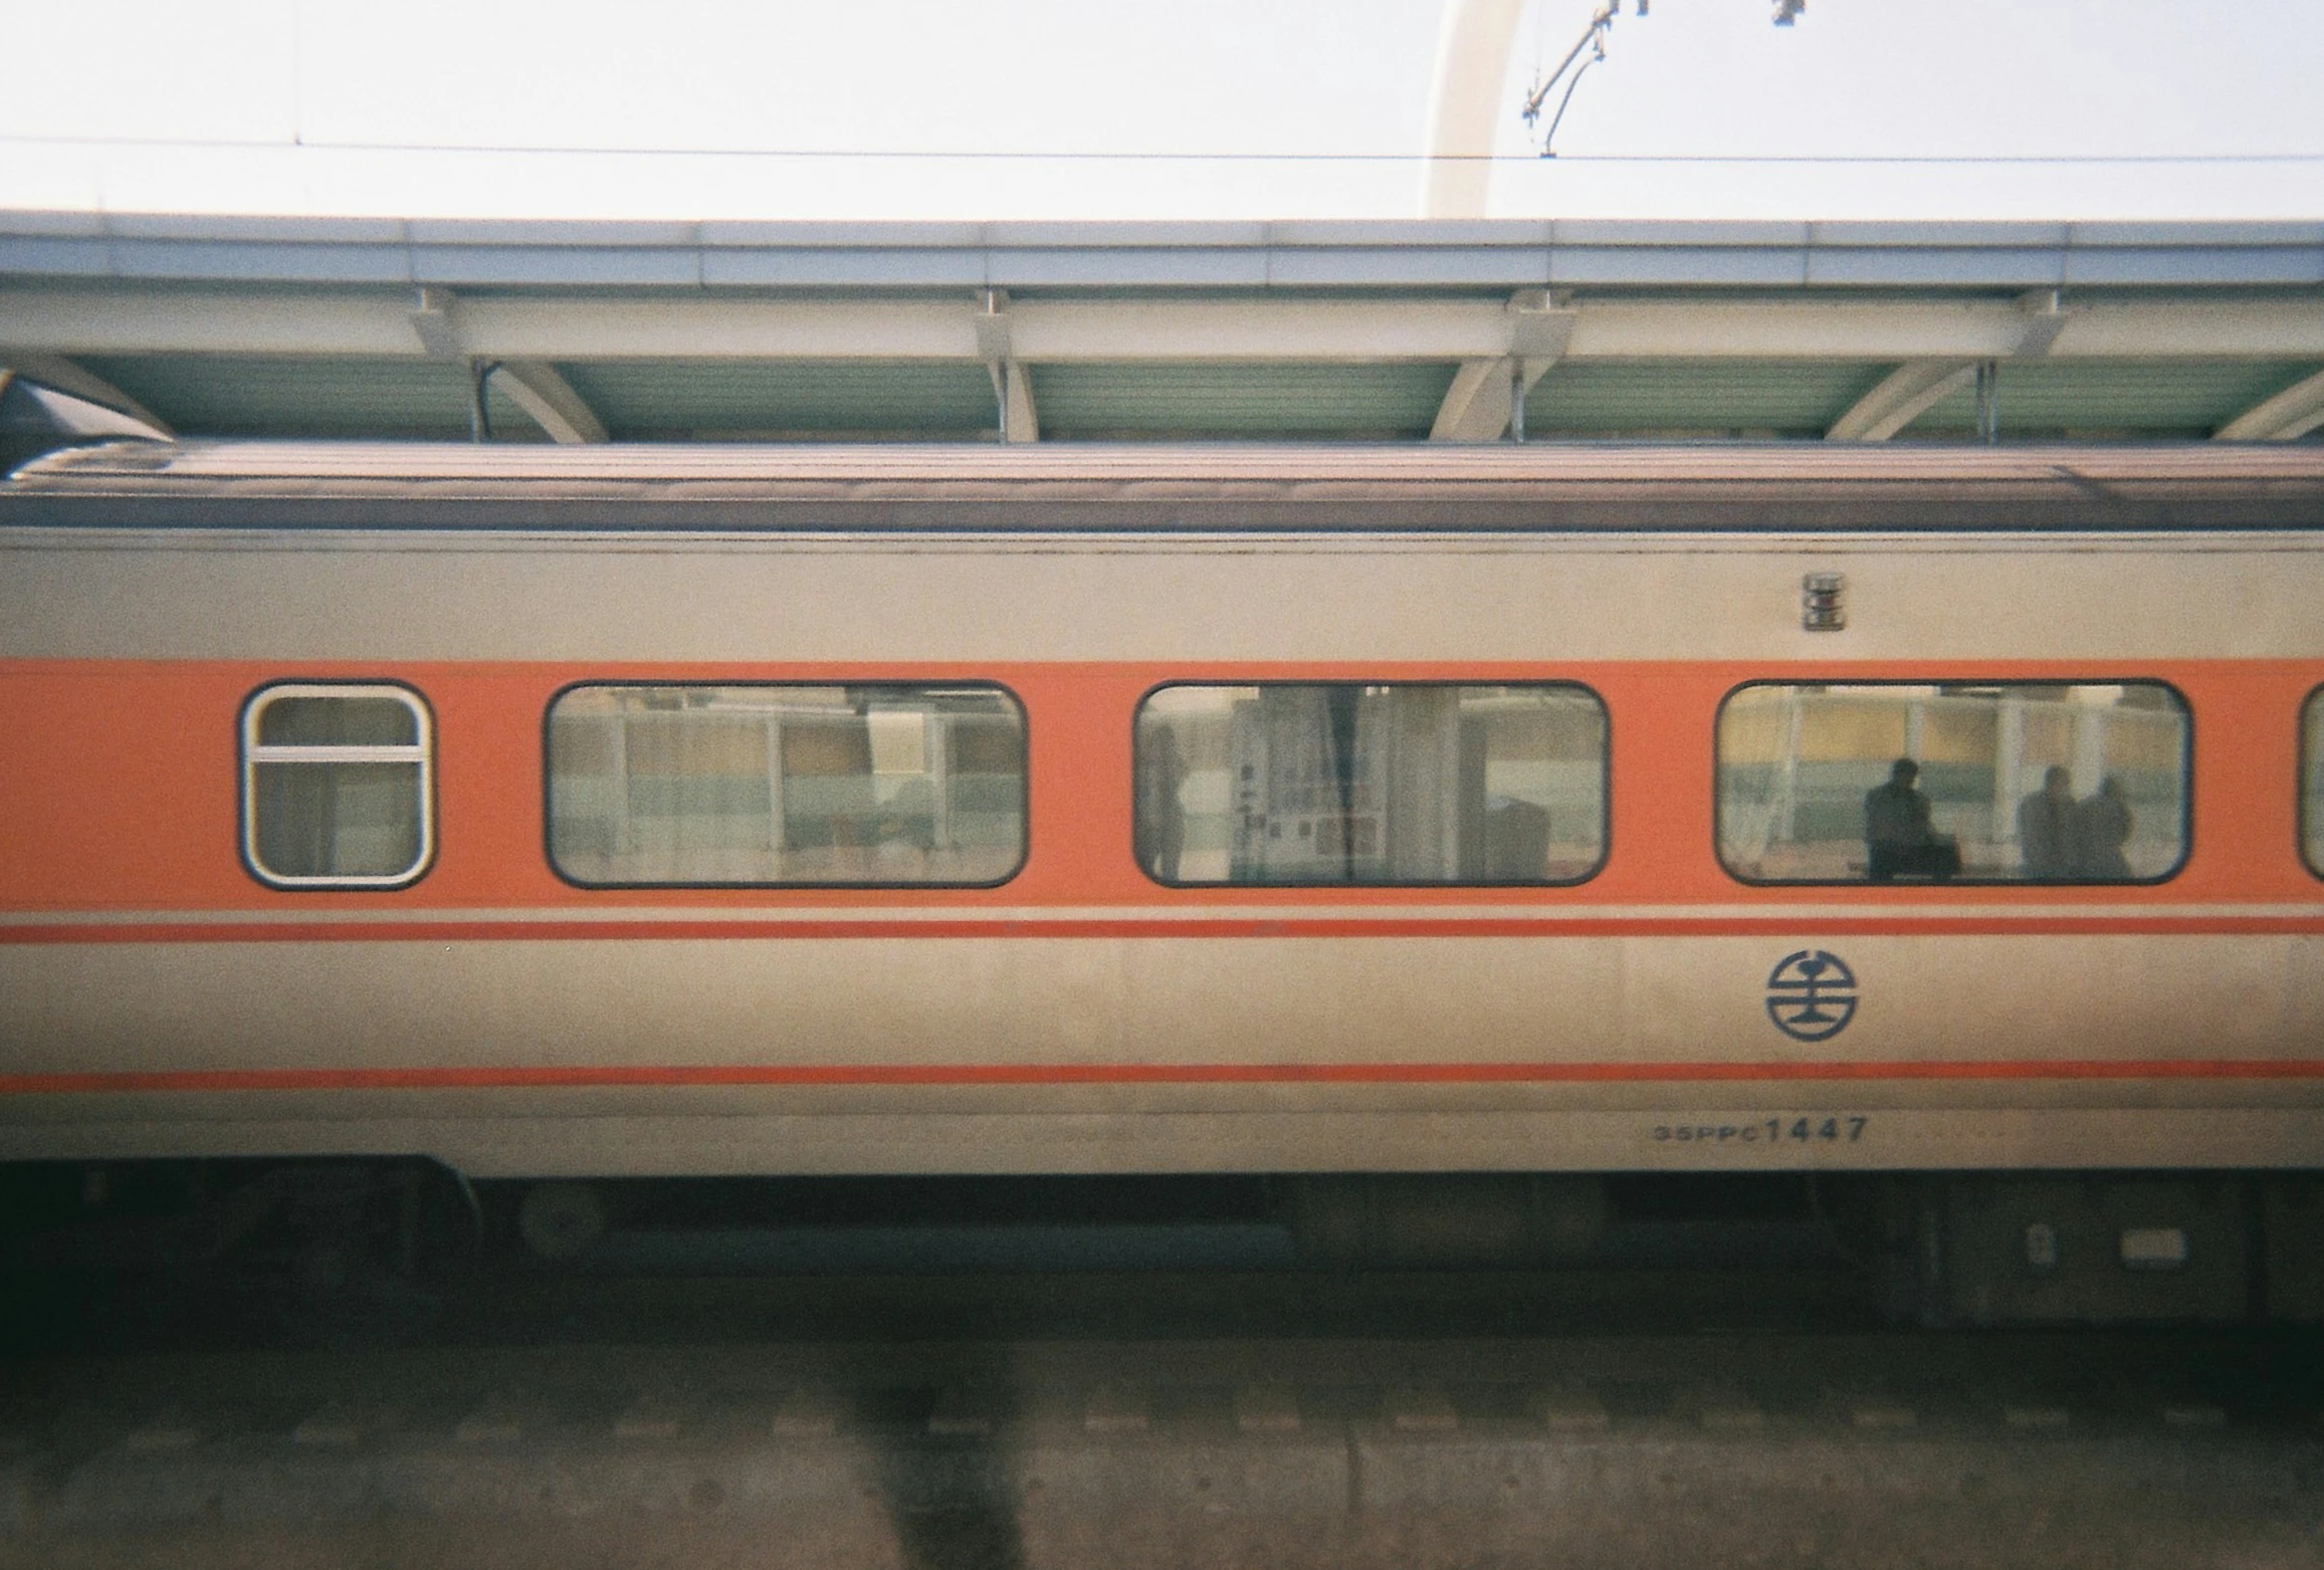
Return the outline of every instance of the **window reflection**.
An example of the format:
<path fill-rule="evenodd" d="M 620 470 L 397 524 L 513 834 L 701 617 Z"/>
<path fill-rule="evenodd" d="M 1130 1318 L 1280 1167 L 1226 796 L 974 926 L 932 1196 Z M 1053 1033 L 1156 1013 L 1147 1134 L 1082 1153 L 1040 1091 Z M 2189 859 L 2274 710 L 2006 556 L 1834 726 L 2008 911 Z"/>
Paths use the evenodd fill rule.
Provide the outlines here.
<path fill-rule="evenodd" d="M 549 713 L 548 748 L 550 858 L 567 879 L 593 885 L 809 884 L 989 884 L 1009 877 L 1024 857 L 1025 733 L 1021 712 L 1005 692 L 981 687 L 657 685 L 579 687 L 560 696 Z"/>
<path fill-rule="evenodd" d="M 1602 704 L 1588 691 L 1571 685 L 1272 684 L 1261 686 L 1172 686 L 1150 695 L 1137 719 L 1136 854 L 1149 876 L 1172 884 L 1548 884 L 1578 881 L 1594 871 L 1604 852 L 1606 725 Z"/>
<path fill-rule="evenodd" d="M 2096 883 L 2153 880 L 2173 873 L 2186 855 L 2189 723 L 2185 705 L 2171 689 L 2155 683 L 2048 685 L 1753 685 L 1729 697 L 1718 721 L 1719 854 L 1731 873 L 1756 882 L 1950 880 Z"/>

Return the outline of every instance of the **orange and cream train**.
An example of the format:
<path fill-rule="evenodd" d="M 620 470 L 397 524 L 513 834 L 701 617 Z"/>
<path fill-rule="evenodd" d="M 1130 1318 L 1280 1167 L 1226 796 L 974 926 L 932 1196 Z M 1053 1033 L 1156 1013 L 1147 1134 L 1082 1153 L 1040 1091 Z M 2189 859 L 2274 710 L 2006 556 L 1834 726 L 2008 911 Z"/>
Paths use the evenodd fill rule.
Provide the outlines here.
<path fill-rule="evenodd" d="M 2324 1155 L 2324 449 L 1796 450 L 1787 448 L 575 450 L 183 443 L 84 449 L 27 464 L 0 492 L 0 1159 L 423 1154 L 476 1177 L 714 1174 L 2306 1168 Z"/>

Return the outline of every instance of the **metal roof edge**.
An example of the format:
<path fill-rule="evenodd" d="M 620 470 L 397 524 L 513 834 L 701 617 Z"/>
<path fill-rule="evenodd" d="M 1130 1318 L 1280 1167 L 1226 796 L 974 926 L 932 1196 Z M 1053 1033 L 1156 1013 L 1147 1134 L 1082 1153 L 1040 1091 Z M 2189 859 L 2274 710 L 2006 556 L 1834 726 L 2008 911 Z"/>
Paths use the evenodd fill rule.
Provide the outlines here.
<path fill-rule="evenodd" d="M 1175 478 L 1309 480 L 1381 477 L 1499 480 L 1552 476 L 1610 480 L 1796 478 L 1946 474 L 1966 477 L 2054 479 L 2064 471 L 2107 479 L 2218 474 L 2324 482 L 2324 444 L 2188 441 L 2099 444 L 2050 441 L 1998 446 L 1969 442 L 1830 443 L 1772 440 L 1589 439 L 1509 444 L 1235 441 L 1097 442 L 1048 444 L 875 443 L 618 443 L 580 446 L 480 444 L 446 440 L 325 440 L 299 438 L 181 438 L 164 443 L 140 440 L 82 446 L 28 462 L 19 480 L 50 476 L 268 478 L 513 479 L 533 476 L 750 481 L 842 477 L 955 481 L 1090 478 L 1154 481 Z"/>
<path fill-rule="evenodd" d="M 1290 220 L 1271 222 L 668 222 L 266 217 L 262 215 L 115 214 L 0 209 L 0 278 L 170 279 L 239 284 L 413 281 L 477 287 L 642 289 L 765 286 L 838 289 L 999 283 L 1048 288 L 1507 288 L 1537 285 L 1840 288 L 1901 285 L 1984 290 L 2055 285 L 2324 286 L 2324 222 L 1776 222 L 1705 220 Z"/>

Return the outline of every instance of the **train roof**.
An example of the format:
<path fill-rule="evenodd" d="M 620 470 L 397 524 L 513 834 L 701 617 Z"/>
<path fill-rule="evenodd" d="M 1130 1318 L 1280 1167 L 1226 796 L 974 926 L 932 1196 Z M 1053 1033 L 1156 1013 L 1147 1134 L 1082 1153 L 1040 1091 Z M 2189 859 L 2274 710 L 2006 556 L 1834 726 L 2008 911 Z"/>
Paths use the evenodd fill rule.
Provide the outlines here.
<path fill-rule="evenodd" d="M 2315 530 L 2324 528 L 2324 444 L 1912 446 L 1792 443 L 1392 445 L 551 445 L 373 442 L 117 441 L 55 452 L 22 466 L 0 488 L 0 527 L 817 531 L 1399 531 Z"/>

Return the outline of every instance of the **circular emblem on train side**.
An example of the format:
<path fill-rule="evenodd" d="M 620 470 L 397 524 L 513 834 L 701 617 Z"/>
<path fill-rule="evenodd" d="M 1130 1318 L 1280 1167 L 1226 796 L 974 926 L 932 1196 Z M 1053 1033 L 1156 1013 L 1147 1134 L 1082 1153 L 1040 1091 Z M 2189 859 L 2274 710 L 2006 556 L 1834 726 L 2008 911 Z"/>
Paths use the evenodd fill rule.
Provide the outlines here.
<path fill-rule="evenodd" d="M 1787 1034 L 1801 1041 L 1821 1041 L 1839 1033 L 1853 1017 L 1858 1002 L 1855 977 L 1846 964 L 1828 951 L 1802 950 L 1785 957 L 1769 976 L 1766 1006 L 1772 1021 Z"/>

